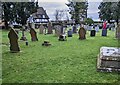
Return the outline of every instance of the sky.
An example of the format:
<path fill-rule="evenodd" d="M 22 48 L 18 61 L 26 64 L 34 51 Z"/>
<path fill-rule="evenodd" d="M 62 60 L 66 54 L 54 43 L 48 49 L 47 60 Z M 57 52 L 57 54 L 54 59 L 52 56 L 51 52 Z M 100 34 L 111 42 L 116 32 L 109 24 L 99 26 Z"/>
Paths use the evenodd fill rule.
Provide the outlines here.
<path fill-rule="evenodd" d="M 54 20 L 55 18 L 55 11 L 58 10 L 68 10 L 69 8 L 64 4 L 69 2 L 66 0 L 38 0 L 39 4 L 39 6 L 44 8 L 45 9 L 47 13 L 50 18 L 50 20 Z M 88 4 L 89 3 L 87 14 L 88 12 L 88 17 L 89 17 L 96 21 L 97 20 L 99 20 L 99 16 L 98 12 L 99 10 L 98 9 L 99 3 L 100 5 L 101 0 L 88 0 Z M 68 12 L 66 15 L 65 13 L 64 19 L 66 16 L 70 16 Z"/>

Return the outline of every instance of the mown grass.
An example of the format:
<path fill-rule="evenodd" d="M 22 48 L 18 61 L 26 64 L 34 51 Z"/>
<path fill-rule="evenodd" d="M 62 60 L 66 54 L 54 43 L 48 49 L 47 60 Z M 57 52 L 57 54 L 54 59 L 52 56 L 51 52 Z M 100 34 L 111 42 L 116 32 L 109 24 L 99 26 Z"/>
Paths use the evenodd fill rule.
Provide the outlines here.
<path fill-rule="evenodd" d="M 108 36 L 106 37 L 101 37 L 101 31 L 97 33 L 96 37 L 90 37 L 89 34 L 90 34 L 88 30 L 87 34 L 87 39 L 85 40 L 79 40 L 78 38 L 78 34 L 74 34 L 72 38 L 67 38 L 67 41 L 61 42 L 63 41 L 58 41 L 57 37 L 54 36 L 54 34 L 45 35 L 41 34 L 37 34 L 38 36 L 39 41 L 35 42 L 31 41 L 29 32 L 25 33 L 27 37 L 29 44 L 29 46 L 25 46 L 25 42 L 19 40 L 19 43 L 21 51 L 20 53 L 10 53 L 9 49 L 9 45 L 7 45 L 9 43 L 8 36 L 7 38 L 8 31 L 0 31 L 2 34 L 2 43 L 6 44 L 6 45 L 2 45 L 2 82 L 5 83 L 111 83 L 118 82 L 120 76 L 116 73 L 109 73 L 97 72 L 96 70 L 97 56 L 99 52 L 100 47 L 105 46 L 116 47 L 118 46 L 118 42 L 114 37 L 114 33 L 116 33 L 112 31 L 108 31 Z M 52 45 L 48 47 L 44 47 L 40 44 L 42 44 L 44 40 L 49 40 Z M 21 33 L 19 33 L 19 37 L 21 37 Z"/>

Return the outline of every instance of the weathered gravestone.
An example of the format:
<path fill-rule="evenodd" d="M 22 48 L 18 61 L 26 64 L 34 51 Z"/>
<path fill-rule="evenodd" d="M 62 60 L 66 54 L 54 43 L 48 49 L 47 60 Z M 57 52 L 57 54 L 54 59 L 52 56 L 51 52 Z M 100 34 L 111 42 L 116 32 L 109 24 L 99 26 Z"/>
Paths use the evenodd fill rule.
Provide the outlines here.
<path fill-rule="evenodd" d="M 37 35 L 35 30 L 32 28 L 30 30 L 31 37 L 31 41 L 38 41 Z"/>
<path fill-rule="evenodd" d="M 70 30 L 72 29 L 68 30 L 68 37 L 72 37 L 72 30 Z"/>
<path fill-rule="evenodd" d="M 13 29 L 12 28 L 8 34 L 8 36 L 10 43 L 10 51 L 13 52 L 19 52 L 20 50 L 18 43 L 18 36 L 15 30 Z"/>
<path fill-rule="evenodd" d="M 77 33 L 77 29 L 75 24 L 73 27 L 73 33 Z"/>
<path fill-rule="evenodd" d="M 79 39 L 84 40 L 82 39 L 86 39 L 86 30 L 82 27 L 80 28 L 78 34 L 79 32 Z"/>
<path fill-rule="evenodd" d="M 96 32 L 95 30 L 91 30 L 90 33 L 91 38 L 92 37 L 95 36 Z"/>
<path fill-rule="evenodd" d="M 52 44 L 50 42 L 46 40 L 46 41 L 43 42 L 45 43 L 42 43 L 42 46 L 50 46 Z"/>
<path fill-rule="evenodd" d="M 95 31 L 98 32 L 99 32 L 99 26 L 97 26 L 99 25 L 95 26 Z"/>
<path fill-rule="evenodd" d="M 107 29 L 102 29 L 102 36 L 107 36 Z"/>
<path fill-rule="evenodd" d="M 56 37 L 60 36 L 61 32 L 61 26 L 59 25 L 58 24 L 55 28 L 55 36 L 58 36 Z"/>
<path fill-rule="evenodd" d="M 118 25 L 116 29 L 116 38 L 120 40 L 120 23 L 118 23 Z"/>
<path fill-rule="evenodd" d="M 39 30 L 39 34 L 43 34 L 45 28 L 44 28 L 43 24 L 41 24 Z"/>
<path fill-rule="evenodd" d="M 52 34 L 53 33 L 52 28 L 52 23 L 50 21 L 48 24 L 48 34 Z"/>
<path fill-rule="evenodd" d="M 66 35 L 65 34 L 61 34 L 58 39 L 60 41 L 66 41 L 67 39 L 66 40 Z"/>
<path fill-rule="evenodd" d="M 97 66 L 97 70 L 100 71 L 113 72 L 113 71 L 120 72 L 120 48 L 114 47 L 101 47 L 100 50 L 100 54 L 98 55 Z"/>

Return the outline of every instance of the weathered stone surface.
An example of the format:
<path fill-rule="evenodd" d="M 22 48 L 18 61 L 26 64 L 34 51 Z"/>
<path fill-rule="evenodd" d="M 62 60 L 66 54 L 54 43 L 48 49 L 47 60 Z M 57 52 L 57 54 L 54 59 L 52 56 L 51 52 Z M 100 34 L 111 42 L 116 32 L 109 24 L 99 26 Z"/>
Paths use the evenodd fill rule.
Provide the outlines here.
<path fill-rule="evenodd" d="M 50 21 L 48 24 L 48 34 L 52 34 L 53 33 L 52 28 L 52 23 Z"/>
<path fill-rule="evenodd" d="M 64 34 L 62 34 L 60 35 L 58 40 L 61 41 L 66 41 L 67 39 L 66 40 L 66 35 Z"/>
<path fill-rule="evenodd" d="M 61 32 L 61 26 L 59 25 L 58 24 L 55 28 L 55 36 L 58 36 L 56 37 L 60 36 Z"/>
<path fill-rule="evenodd" d="M 15 30 L 13 29 L 12 28 L 8 34 L 8 36 L 10 43 L 10 51 L 13 52 L 19 52 L 20 50 L 18 43 L 18 36 Z"/>
<path fill-rule="evenodd" d="M 44 29 L 45 29 L 43 25 L 41 24 L 39 28 L 39 34 L 43 34 L 44 33 Z"/>
<path fill-rule="evenodd" d="M 116 38 L 120 40 L 120 23 L 118 23 L 118 25 L 116 29 Z"/>
<path fill-rule="evenodd" d="M 86 39 L 86 30 L 82 27 L 80 28 L 78 34 L 79 32 L 79 39 L 84 40 L 82 39 Z"/>
<path fill-rule="evenodd" d="M 38 41 L 37 35 L 36 31 L 32 28 L 30 30 L 31 37 L 31 41 Z"/>
<path fill-rule="evenodd" d="M 97 70 L 100 71 L 104 71 L 111 72 L 115 71 L 120 72 L 120 48 L 114 47 L 101 47 L 100 49 L 100 53 L 98 57 L 97 64 Z"/>

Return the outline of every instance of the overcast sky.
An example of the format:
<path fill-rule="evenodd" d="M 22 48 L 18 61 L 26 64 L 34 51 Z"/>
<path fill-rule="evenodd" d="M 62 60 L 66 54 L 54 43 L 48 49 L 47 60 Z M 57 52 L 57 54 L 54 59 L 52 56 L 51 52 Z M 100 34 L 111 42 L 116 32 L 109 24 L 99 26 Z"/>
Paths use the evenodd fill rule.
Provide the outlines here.
<path fill-rule="evenodd" d="M 56 16 L 54 15 L 56 10 L 68 10 L 69 8 L 64 4 L 69 2 L 66 0 L 38 0 L 39 4 L 39 6 L 44 8 L 45 9 L 47 13 L 50 18 L 50 20 L 54 20 L 55 18 L 54 17 Z M 88 0 L 89 6 L 88 5 L 88 10 L 87 14 L 88 12 L 88 17 L 92 18 L 94 20 L 99 20 L 98 13 L 99 10 L 98 9 L 99 3 L 100 5 L 101 0 Z M 66 14 L 66 15 L 70 15 L 68 14 L 70 13 Z"/>

